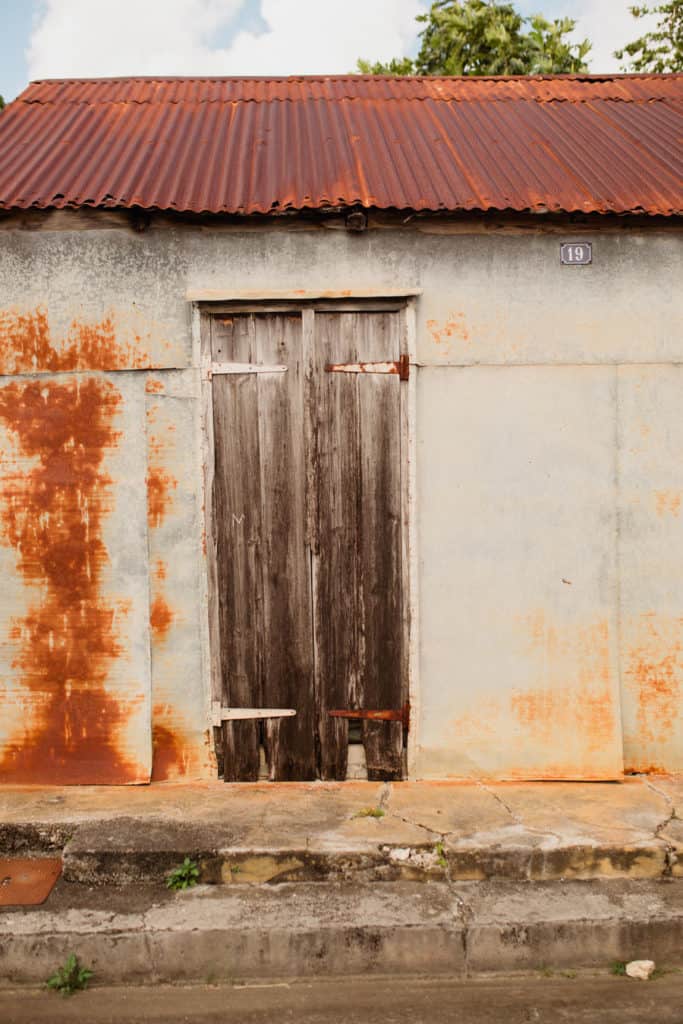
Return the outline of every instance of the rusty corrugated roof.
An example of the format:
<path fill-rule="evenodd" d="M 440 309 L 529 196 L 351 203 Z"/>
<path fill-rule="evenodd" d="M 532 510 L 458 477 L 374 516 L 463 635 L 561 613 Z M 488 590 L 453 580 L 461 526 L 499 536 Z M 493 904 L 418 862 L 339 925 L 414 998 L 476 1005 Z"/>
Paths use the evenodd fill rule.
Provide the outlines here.
<path fill-rule="evenodd" d="M 125 207 L 209 213 L 258 214 L 344 206 L 425 211 L 505 210 L 668 215 L 683 213 L 683 75 L 643 76 L 566 76 L 527 78 L 391 78 L 364 76 L 275 78 L 151 78 L 42 81 L 32 83 L 0 118 L 0 208 Z"/>

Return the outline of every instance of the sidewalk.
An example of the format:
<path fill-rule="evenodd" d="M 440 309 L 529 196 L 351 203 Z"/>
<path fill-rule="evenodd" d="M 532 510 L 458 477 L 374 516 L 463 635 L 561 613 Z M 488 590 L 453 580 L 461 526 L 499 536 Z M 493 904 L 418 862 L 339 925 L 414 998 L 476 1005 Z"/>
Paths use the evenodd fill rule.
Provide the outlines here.
<path fill-rule="evenodd" d="M 530 784 L 376 783 L 171 786 L 3 790 L 0 794 L 0 851 L 3 856 L 61 856 L 64 873 L 44 905 L 0 911 L 0 985 L 39 984 L 74 951 L 102 983 L 147 984 L 361 974 L 410 974 L 474 977 L 494 972 L 591 969 L 606 971 L 613 960 L 654 959 L 660 967 L 683 967 L 683 778 L 632 778 L 621 784 Z M 179 893 L 167 890 L 164 876 L 188 855 L 201 867 L 200 885 Z"/>
<path fill-rule="evenodd" d="M 632 777 L 621 783 L 583 783 L 463 784 L 443 782 L 225 785 L 221 783 L 188 786 L 21 788 L 0 790 L 0 849 L 8 853 L 62 851 L 65 878 L 90 884 L 154 880 L 188 854 L 203 860 L 203 880 L 210 882 L 262 882 L 357 878 L 367 881 L 446 877 L 460 881 L 499 878 L 540 880 L 606 878 L 650 879 L 683 876 L 683 777 Z"/>

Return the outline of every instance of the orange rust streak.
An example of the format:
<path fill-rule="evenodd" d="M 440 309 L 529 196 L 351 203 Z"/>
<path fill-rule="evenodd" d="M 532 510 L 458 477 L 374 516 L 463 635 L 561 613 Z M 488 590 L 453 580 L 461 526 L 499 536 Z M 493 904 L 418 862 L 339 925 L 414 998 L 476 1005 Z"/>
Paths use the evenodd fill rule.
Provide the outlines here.
<path fill-rule="evenodd" d="M 681 508 L 681 494 L 674 491 L 655 491 L 656 505 L 656 512 L 661 517 L 668 514 L 678 518 Z"/>
<path fill-rule="evenodd" d="M 0 514 L 5 537 L 18 553 L 18 569 L 27 584 L 39 596 L 24 618 L 13 620 L 11 635 L 21 646 L 13 666 L 21 671 L 21 683 L 32 695 L 32 717 L 21 735 L 8 745 L 0 763 L 0 778 L 27 783 L 111 784 L 135 781 L 138 773 L 118 749 L 119 735 L 131 712 L 107 692 L 105 685 L 111 664 L 122 652 L 116 618 L 127 608 L 103 600 L 100 579 L 109 558 L 102 538 L 102 524 L 112 507 L 111 480 L 102 468 L 104 454 L 118 443 L 119 434 L 112 426 L 122 400 L 119 391 L 107 380 L 90 378 L 78 381 L 13 383 L 0 390 L 0 417 L 17 441 L 23 457 L 34 462 L 29 470 L 19 462 L 3 479 Z"/>
<path fill-rule="evenodd" d="M 161 640 L 165 639 L 175 616 L 173 611 L 166 600 L 160 593 L 155 597 L 150 609 L 150 622 L 153 633 L 156 639 Z"/>
<path fill-rule="evenodd" d="M 148 524 L 152 529 L 161 526 L 171 505 L 171 491 L 176 489 L 178 482 L 176 477 L 164 467 L 164 456 L 175 441 L 167 436 L 175 431 L 175 423 L 167 423 L 164 429 L 160 429 L 158 423 L 159 410 L 158 403 L 147 409 L 147 418 L 149 431 L 148 440 L 148 463 L 147 486 Z"/>
<path fill-rule="evenodd" d="M 157 467 L 150 466 L 147 478 L 148 506 L 148 524 L 154 528 L 159 527 L 163 521 L 171 501 L 169 492 L 177 487 L 177 478 Z"/>
<path fill-rule="evenodd" d="M 439 345 L 453 337 L 464 342 L 469 342 L 471 339 L 470 333 L 466 325 L 464 313 L 459 312 L 451 312 L 448 319 L 444 324 L 440 326 L 437 320 L 430 319 L 425 323 L 435 343 Z"/>
<path fill-rule="evenodd" d="M 556 628 L 547 624 L 541 613 L 527 619 L 531 650 L 539 653 L 545 665 L 546 685 L 513 692 L 510 699 L 511 708 L 520 725 L 543 744 L 550 744 L 562 729 L 577 730 L 584 738 L 587 751 L 593 753 L 604 748 L 614 737 L 616 716 L 611 681 L 608 624 L 604 622 L 571 631 L 571 635 L 560 635 Z M 558 677 L 562 677 L 565 685 L 558 685 Z M 564 678 L 565 671 L 569 673 L 569 678 Z"/>
<path fill-rule="evenodd" d="M 176 780 L 193 775 L 197 776 L 201 774 L 201 756 L 196 742 L 191 739 L 173 707 L 164 703 L 156 703 L 153 707 L 153 758 L 152 781 Z"/>
<path fill-rule="evenodd" d="M 110 315 L 98 323 L 85 323 L 73 319 L 65 337 L 56 344 L 51 336 L 46 310 L 39 308 L 32 312 L 24 314 L 0 309 L 0 373 L 9 375 L 36 372 L 65 372 L 83 370 L 95 370 L 110 371 L 129 368 L 144 368 L 150 366 L 149 356 L 141 346 L 117 343 L 113 319 Z"/>
<path fill-rule="evenodd" d="M 680 711 L 681 683 L 683 676 L 683 619 L 670 618 L 649 613 L 641 618 L 636 633 L 636 641 L 629 649 L 626 676 L 629 687 L 636 697 L 637 707 L 638 739 L 648 742 L 665 742 L 670 738 Z"/>
<path fill-rule="evenodd" d="M 152 781 L 165 781 L 174 778 L 183 773 L 184 758 L 182 741 L 180 737 L 164 725 L 154 724 L 153 729 L 153 760 Z"/>

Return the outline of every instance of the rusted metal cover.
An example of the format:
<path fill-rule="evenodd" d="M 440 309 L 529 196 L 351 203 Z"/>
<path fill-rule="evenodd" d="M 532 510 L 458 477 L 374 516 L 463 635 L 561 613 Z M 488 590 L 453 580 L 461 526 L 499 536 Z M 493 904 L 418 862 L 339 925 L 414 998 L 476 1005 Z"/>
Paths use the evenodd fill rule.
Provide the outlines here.
<path fill-rule="evenodd" d="M 57 858 L 0 858 L 0 906 L 25 906 L 38 905 L 45 902 L 61 873 L 62 861 Z"/>
<path fill-rule="evenodd" d="M 529 78 L 392 78 L 365 76 L 265 79 L 112 79 L 34 82 L 8 107 L 0 121 L 0 208 L 132 207 L 201 213 L 261 214 L 345 206 L 423 211 L 502 211 L 683 214 L 683 159 L 680 138 L 683 127 L 683 75 L 645 76 L 564 76 Z"/>

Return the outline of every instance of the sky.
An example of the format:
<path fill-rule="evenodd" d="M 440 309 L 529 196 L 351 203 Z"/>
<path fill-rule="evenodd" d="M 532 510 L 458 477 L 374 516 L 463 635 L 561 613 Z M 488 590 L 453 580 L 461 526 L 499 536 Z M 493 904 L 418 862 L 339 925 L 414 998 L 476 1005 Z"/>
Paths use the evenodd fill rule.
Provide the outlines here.
<path fill-rule="evenodd" d="M 414 17 L 429 7 L 428 0 L 297 0 L 114 0 L 0 0 L 0 93 L 9 102 L 31 79 L 51 77 L 89 77 L 125 75 L 262 75 L 345 73 L 353 71 L 358 56 L 377 61 L 416 52 L 419 27 Z M 593 45 L 590 70 L 599 73 L 620 70 L 612 51 L 641 34 L 643 24 L 635 21 L 627 9 L 634 0 L 516 0 L 522 14 L 542 13 L 546 18 L 569 17 L 577 21 L 576 38 L 590 37 Z"/>

